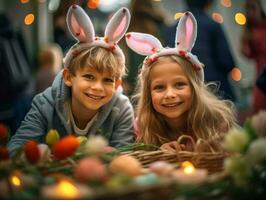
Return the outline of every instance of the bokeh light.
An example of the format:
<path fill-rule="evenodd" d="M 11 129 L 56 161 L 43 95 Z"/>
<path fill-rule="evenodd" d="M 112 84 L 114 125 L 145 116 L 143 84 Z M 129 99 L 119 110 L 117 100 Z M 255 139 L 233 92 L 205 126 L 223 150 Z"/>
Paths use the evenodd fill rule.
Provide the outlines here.
<path fill-rule="evenodd" d="M 88 0 L 87 4 L 88 8 L 93 9 L 94 9 L 98 8 L 100 1 L 101 0 Z"/>
<path fill-rule="evenodd" d="M 239 68 L 235 67 L 231 70 L 231 72 L 230 73 L 233 80 L 236 81 L 240 81 L 242 77 L 242 74 Z"/>
<path fill-rule="evenodd" d="M 24 4 L 28 3 L 30 0 L 20 0 L 21 3 Z"/>
<path fill-rule="evenodd" d="M 221 5 L 225 7 L 227 7 L 227 8 L 232 6 L 232 4 L 231 0 L 220 0 Z"/>
<path fill-rule="evenodd" d="M 24 23 L 27 25 L 31 25 L 34 21 L 35 17 L 34 14 L 27 14 L 25 18 L 24 19 Z"/>
<path fill-rule="evenodd" d="M 235 20 L 237 24 L 241 25 L 245 25 L 246 23 L 246 17 L 243 13 L 239 12 L 235 14 Z"/>
<path fill-rule="evenodd" d="M 216 20 L 216 22 L 221 24 L 221 22 L 222 24 L 224 20 L 222 15 L 220 13 L 214 12 L 213 14 L 212 12 L 212 17 L 215 22 Z"/>

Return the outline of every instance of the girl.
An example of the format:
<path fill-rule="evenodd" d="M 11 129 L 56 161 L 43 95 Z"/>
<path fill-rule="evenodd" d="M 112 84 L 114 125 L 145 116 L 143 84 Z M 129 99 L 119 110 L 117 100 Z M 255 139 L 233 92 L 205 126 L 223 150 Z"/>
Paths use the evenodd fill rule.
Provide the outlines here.
<path fill-rule="evenodd" d="M 187 12 L 182 17 L 177 28 L 176 39 L 176 48 L 163 48 L 159 40 L 151 35 L 139 33 L 127 33 L 126 40 L 129 47 L 139 54 L 148 56 L 144 61 L 139 78 L 139 99 L 137 109 L 137 118 L 135 126 L 137 137 L 137 142 L 157 145 L 164 149 L 173 150 L 182 149 L 191 150 L 191 143 L 188 142 L 182 145 L 177 144 L 177 139 L 182 135 L 190 135 L 195 141 L 199 139 L 207 140 L 211 140 L 224 134 L 231 127 L 235 125 L 235 117 L 231 102 L 227 100 L 222 100 L 215 96 L 204 83 L 203 66 L 196 57 L 190 53 L 195 41 L 197 25 L 195 19 L 191 13 Z"/>

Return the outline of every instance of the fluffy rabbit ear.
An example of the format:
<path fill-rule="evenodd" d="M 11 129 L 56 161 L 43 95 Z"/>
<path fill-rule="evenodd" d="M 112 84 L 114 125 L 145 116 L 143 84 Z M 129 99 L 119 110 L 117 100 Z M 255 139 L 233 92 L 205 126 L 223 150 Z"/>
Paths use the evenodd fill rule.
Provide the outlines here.
<path fill-rule="evenodd" d="M 81 42 L 92 42 L 94 38 L 95 34 L 94 30 L 93 25 L 89 17 L 81 7 L 77 5 L 74 5 L 70 7 L 67 14 L 67 22 L 68 28 L 75 39 L 76 39 Z"/>
<path fill-rule="evenodd" d="M 175 41 L 176 47 L 182 50 L 186 50 L 186 51 L 190 52 L 194 45 L 196 39 L 197 33 L 197 24 L 196 20 L 192 14 L 193 13 L 187 12 L 181 17 L 181 18 L 177 27 L 176 34 L 176 39 Z"/>
<path fill-rule="evenodd" d="M 108 23 L 105 30 L 105 38 L 106 38 L 108 43 L 116 43 L 123 37 L 127 30 L 130 22 L 130 14 L 128 9 L 126 8 L 121 8 L 114 14 Z"/>
<path fill-rule="evenodd" d="M 127 44 L 132 50 L 141 55 L 145 55 L 146 56 L 151 55 L 159 51 L 162 47 L 162 45 L 159 40 L 155 37 L 149 34 L 139 33 L 136 32 L 126 33 L 126 42 Z"/>

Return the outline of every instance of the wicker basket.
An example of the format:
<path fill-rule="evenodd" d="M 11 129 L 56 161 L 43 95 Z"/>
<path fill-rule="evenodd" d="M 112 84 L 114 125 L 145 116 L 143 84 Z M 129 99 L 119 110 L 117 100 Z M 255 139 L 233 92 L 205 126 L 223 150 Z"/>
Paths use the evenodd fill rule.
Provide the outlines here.
<path fill-rule="evenodd" d="M 193 142 L 194 151 L 184 151 L 172 152 L 164 150 L 148 151 L 141 150 L 137 151 L 130 152 L 126 152 L 127 155 L 130 155 L 135 157 L 140 161 L 144 168 L 145 167 L 149 167 L 150 164 L 156 161 L 166 161 L 173 164 L 177 167 L 179 166 L 181 162 L 186 161 L 190 161 L 195 167 L 207 169 L 209 174 L 211 174 L 223 171 L 223 163 L 224 159 L 229 155 L 225 152 L 221 150 L 222 151 L 216 152 L 209 144 L 209 143 L 203 140 L 199 140 L 196 144 L 190 136 L 184 136 L 177 141 L 181 142 L 184 138 L 189 139 Z M 210 151 L 206 152 L 200 151 L 199 146 L 204 143 L 208 146 Z"/>

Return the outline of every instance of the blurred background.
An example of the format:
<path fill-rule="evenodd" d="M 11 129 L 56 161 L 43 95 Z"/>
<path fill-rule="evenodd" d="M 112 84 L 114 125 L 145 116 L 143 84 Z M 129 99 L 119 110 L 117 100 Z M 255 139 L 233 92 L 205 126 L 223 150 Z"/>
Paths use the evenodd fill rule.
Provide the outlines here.
<path fill-rule="evenodd" d="M 95 0 L 63 0 L 0 0 L 0 76 L 0 121 L 8 124 L 12 131 L 16 130 L 29 108 L 33 96 L 51 85 L 53 79 L 62 67 L 62 59 L 68 49 L 76 42 L 71 36 L 66 27 L 65 18 L 69 6 L 73 4 L 80 4 L 91 18 L 97 35 L 102 37 L 109 17 L 119 8 L 123 6 L 130 8 L 132 19 L 129 31 L 139 31 L 153 34 L 161 40 L 164 45 L 173 46 L 176 23 L 185 11 L 190 10 L 195 16 L 198 21 L 198 39 L 195 45 L 195 53 L 201 61 L 205 59 L 205 73 L 208 67 L 208 57 L 200 54 L 209 51 L 211 57 L 221 61 L 221 71 L 215 72 L 208 72 L 208 74 L 216 73 L 223 76 L 220 81 L 221 88 L 225 85 L 224 97 L 234 101 L 238 111 L 240 124 L 252 113 L 265 108 L 266 98 L 260 97 L 260 104 L 254 110 L 254 92 L 255 82 L 260 74 L 266 61 L 266 46 L 260 38 L 265 38 L 266 30 L 266 23 L 253 22 L 249 17 L 255 17 L 261 13 L 260 18 L 265 21 L 264 9 L 266 8 L 266 1 L 248 0 L 218 0 L 208 1 L 201 11 L 197 8 L 199 0 Z M 125 45 L 123 40 L 120 45 L 127 54 L 128 77 L 124 79 L 124 91 L 130 96 L 134 93 L 135 83 L 139 65 L 144 58 L 135 56 Z M 259 24 L 257 28 L 252 29 L 253 24 Z M 226 87 L 230 87 L 230 93 L 228 96 Z M 214 44 L 214 46 L 207 50 L 207 46 Z M 213 60 L 215 68 L 219 66 Z M 212 28 L 208 28 L 210 24 L 214 24 Z M 210 81 L 214 80 L 213 76 Z M 217 38 L 217 45 L 215 39 Z"/>

